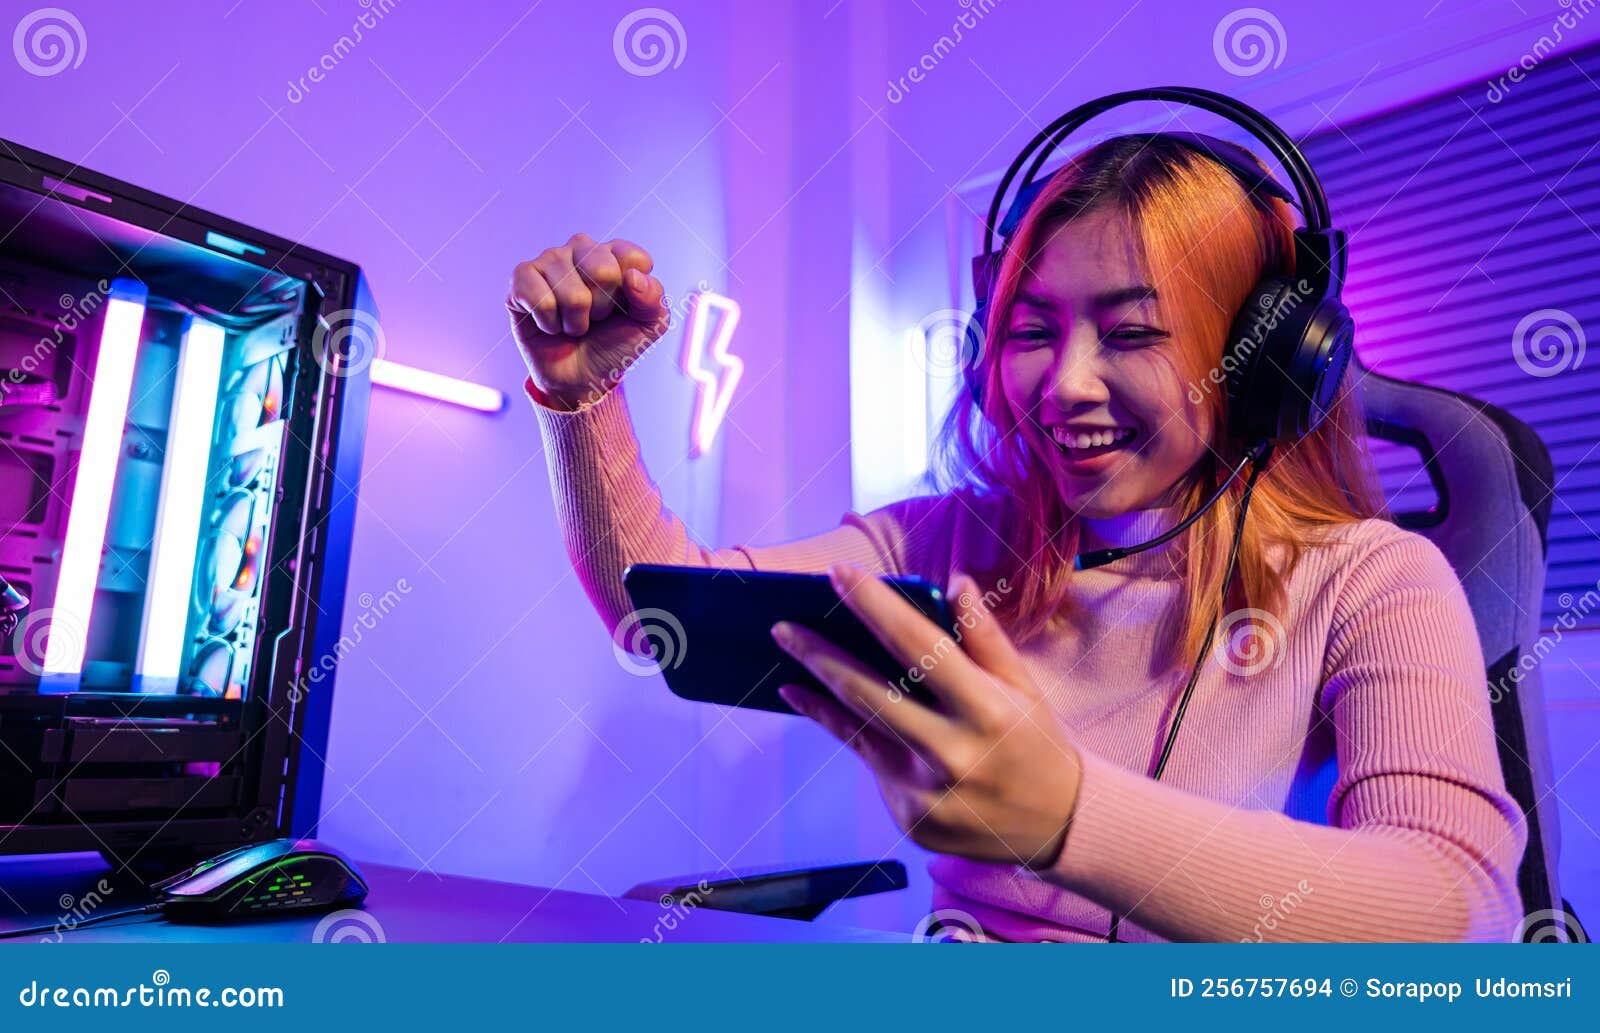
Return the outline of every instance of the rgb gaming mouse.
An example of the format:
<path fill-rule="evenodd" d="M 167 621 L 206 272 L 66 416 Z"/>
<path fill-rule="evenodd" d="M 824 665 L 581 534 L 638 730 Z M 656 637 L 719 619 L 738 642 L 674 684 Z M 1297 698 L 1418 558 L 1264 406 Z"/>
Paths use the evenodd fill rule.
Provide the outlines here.
<path fill-rule="evenodd" d="M 217 923 L 285 913 L 307 913 L 357 905 L 367 896 L 368 886 L 351 861 L 335 849 L 315 840 L 283 838 L 237 848 L 202 862 L 153 886 L 160 894 L 160 912 L 171 921 Z"/>

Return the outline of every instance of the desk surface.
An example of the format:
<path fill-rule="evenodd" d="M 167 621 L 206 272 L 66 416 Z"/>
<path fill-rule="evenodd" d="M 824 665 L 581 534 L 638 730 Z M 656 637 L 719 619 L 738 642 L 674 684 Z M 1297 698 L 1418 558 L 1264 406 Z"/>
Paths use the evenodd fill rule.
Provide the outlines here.
<path fill-rule="evenodd" d="M 411 870 L 378 864 L 358 865 L 371 888 L 363 911 L 267 919 L 220 926 L 172 925 L 159 916 L 136 916 L 73 929 L 77 916 L 137 907 L 152 899 L 150 893 L 128 881 L 110 879 L 110 870 L 97 855 L 72 854 L 49 857 L 0 857 L 0 931 L 59 923 L 63 940 L 73 942 L 289 942 L 381 940 L 393 942 L 636 942 L 643 939 L 671 942 L 905 942 L 906 934 L 711 911 L 662 908 L 658 903 Z M 111 889 L 97 905 L 81 904 L 104 879 Z M 58 939 L 47 933 L 0 941 L 4 943 Z"/>

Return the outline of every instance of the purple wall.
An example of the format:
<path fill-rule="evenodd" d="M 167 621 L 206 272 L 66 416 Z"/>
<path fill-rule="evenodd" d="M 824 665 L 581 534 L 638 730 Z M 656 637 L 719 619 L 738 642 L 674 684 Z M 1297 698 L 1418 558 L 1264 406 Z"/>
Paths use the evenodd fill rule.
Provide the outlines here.
<path fill-rule="evenodd" d="M 1078 15 L 1049 0 L 908 3 L 682 0 L 671 5 L 686 40 L 681 64 L 650 76 L 629 74 L 612 50 L 613 32 L 632 3 L 397 3 L 380 18 L 352 0 L 275 4 L 73 4 L 87 44 L 81 65 L 46 77 L 0 61 L 7 137 L 363 263 L 378 290 L 390 358 L 498 385 L 513 395 L 510 411 L 491 418 L 383 392 L 374 399 L 347 623 L 362 642 L 340 668 L 323 834 L 362 858 L 610 893 L 657 874 L 830 857 L 917 854 L 890 826 L 871 783 L 815 729 L 764 715 L 723 715 L 676 702 L 657 681 L 622 674 L 557 540 L 542 455 L 500 303 L 511 266 L 578 230 L 644 243 L 674 296 L 704 281 L 745 306 L 736 347 L 749 366 L 717 453 L 687 459 L 690 388 L 674 369 L 675 337 L 631 372 L 629 392 L 650 468 L 673 507 L 709 545 L 776 541 L 831 527 L 851 504 L 849 381 L 853 297 L 869 299 L 891 334 L 962 300 L 953 252 L 988 181 L 1038 125 L 1087 96 L 1160 79 L 1235 91 L 1303 132 L 1506 66 L 1532 45 L 1556 5 L 1381 3 L 1278 5 L 1285 60 L 1256 76 L 1229 73 L 1211 41 L 1233 4 L 1154 2 Z M 919 865 L 915 892 L 841 908 L 840 919 L 909 927 L 927 901 Z M 897 101 L 887 86 L 930 54 L 963 11 L 982 14 Z M 365 13 L 377 23 L 317 82 L 291 88 Z M 379 600 L 405 582 L 410 591 L 370 630 L 360 624 L 362 593 Z M 1575 822 L 1567 841 L 1594 874 L 1596 835 Z M 1600 17 L 1576 36 L 1600 36 Z"/>

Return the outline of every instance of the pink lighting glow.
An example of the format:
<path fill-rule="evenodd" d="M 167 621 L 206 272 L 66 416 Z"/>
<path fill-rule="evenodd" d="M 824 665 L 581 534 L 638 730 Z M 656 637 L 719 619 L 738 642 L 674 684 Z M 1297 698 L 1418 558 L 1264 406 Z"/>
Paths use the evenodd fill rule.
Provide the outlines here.
<path fill-rule="evenodd" d="M 733 392 L 743 372 L 744 362 L 727 351 L 740 316 L 740 306 L 730 298 L 711 292 L 702 291 L 692 296 L 680 364 L 683 372 L 697 382 L 695 410 L 691 428 L 691 455 L 700 456 L 709 450 L 729 408 Z M 701 366 L 706 353 L 708 336 L 710 357 L 714 365 L 710 371 Z M 713 312 L 721 312 L 721 318 L 714 317 Z"/>

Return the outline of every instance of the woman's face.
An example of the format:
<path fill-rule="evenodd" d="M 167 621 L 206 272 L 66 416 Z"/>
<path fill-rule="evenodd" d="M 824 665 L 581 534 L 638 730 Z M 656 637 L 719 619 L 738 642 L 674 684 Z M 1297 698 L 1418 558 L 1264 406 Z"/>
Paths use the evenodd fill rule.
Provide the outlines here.
<path fill-rule="evenodd" d="M 1045 462 L 1066 506 L 1084 517 L 1099 519 L 1173 502 L 1177 483 L 1207 451 L 1212 421 L 1204 410 L 1187 402 L 1187 385 L 1176 363 L 1176 345 L 1162 316 L 1156 292 L 1140 260 L 1136 239 L 1119 212 L 1093 209 L 1051 231 L 1023 276 L 1008 325 L 1000 328 L 999 355 L 1003 393 L 1019 415 L 1019 430 Z"/>

